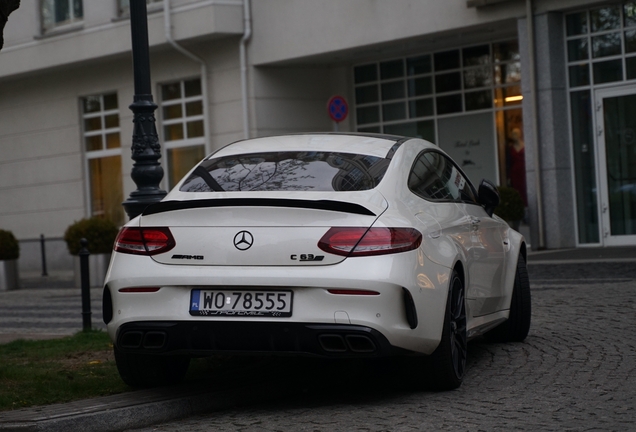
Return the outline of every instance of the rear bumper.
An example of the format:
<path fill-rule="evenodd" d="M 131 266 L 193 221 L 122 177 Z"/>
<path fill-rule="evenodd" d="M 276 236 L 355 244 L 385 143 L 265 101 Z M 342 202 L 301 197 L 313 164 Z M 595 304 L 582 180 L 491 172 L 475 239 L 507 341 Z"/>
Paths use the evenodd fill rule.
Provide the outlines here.
<path fill-rule="evenodd" d="M 169 265 L 158 264 L 148 257 L 114 253 L 109 273 L 106 278 L 104 312 L 111 340 L 117 344 L 120 327 L 128 324 L 153 322 L 181 323 L 192 328 L 213 328 L 216 322 L 235 323 L 245 322 L 248 326 L 259 326 L 267 323 L 294 326 L 321 325 L 349 325 L 372 329 L 384 336 L 391 346 L 422 354 L 431 354 L 439 344 L 448 290 L 447 283 L 450 270 L 426 259 L 418 251 L 397 254 L 347 259 L 337 265 L 298 267 L 209 266 Z M 193 289 L 234 289 L 293 290 L 293 316 L 286 318 L 262 317 L 200 317 L 190 315 L 191 294 Z M 360 289 L 376 291 L 380 295 L 338 295 L 328 292 L 332 289 Z M 120 292 L 129 287 L 159 287 L 157 292 Z M 254 332 L 260 334 L 257 327 Z"/>
<path fill-rule="evenodd" d="M 155 354 L 181 354 L 193 356 L 202 356 L 220 353 L 231 354 L 258 354 L 301 355 L 338 358 L 359 357 L 379 357 L 410 354 L 408 350 L 392 346 L 380 332 L 368 327 L 356 325 L 335 325 L 291 322 L 281 323 L 276 322 L 188 321 L 143 321 L 126 323 L 118 328 L 115 345 L 121 352 Z"/>

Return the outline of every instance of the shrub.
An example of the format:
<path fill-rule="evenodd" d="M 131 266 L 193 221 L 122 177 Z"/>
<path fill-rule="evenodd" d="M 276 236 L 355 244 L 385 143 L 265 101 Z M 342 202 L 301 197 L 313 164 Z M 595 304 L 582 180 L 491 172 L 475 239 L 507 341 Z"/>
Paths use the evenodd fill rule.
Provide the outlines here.
<path fill-rule="evenodd" d="M 506 221 L 518 221 L 523 219 L 524 215 L 524 206 L 522 198 L 520 194 L 516 189 L 510 187 L 500 186 L 498 188 L 500 199 L 499 205 L 495 208 L 494 213 Z"/>
<path fill-rule="evenodd" d="M 11 231 L 0 230 L 0 260 L 15 260 L 19 258 L 19 244 L 14 236 Z"/>
<path fill-rule="evenodd" d="M 81 248 L 80 241 L 84 237 L 88 242 L 88 249 L 91 254 L 110 253 L 112 252 L 115 239 L 118 233 L 118 228 L 113 222 L 106 219 L 95 217 L 87 219 L 82 219 L 75 222 L 67 228 L 64 236 L 69 252 L 73 255 L 78 255 Z"/>

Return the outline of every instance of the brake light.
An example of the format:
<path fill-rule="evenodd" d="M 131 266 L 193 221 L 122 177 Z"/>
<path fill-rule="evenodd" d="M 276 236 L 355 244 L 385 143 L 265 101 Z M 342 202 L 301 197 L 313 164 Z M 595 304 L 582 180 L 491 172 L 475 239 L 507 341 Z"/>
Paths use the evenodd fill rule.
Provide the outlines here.
<path fill-rule="evenodd" d="M 325 252 L 343 256 L 368 256 L 388 254 L 403 252 L 416 249 L 420 246 L 422 239 L 421 233 L 415 229 L 411 228 L 395 228 L 373 227 L 368 229 L 363 227 L 339 227 L 335 228 L 330 228 L 328 232 L 322 237 L 317 246 Z"/>
<path fill-rule="evenodd" d="M 175 247 L 176 243 L 170 231 L 167 227 L 151 227 L 147 228 L 133 227 L 123 227 L 120 231 L 115 241 L 114 250 L 118 252 L 133 254 L 150 256 L 166 252 Z"/>

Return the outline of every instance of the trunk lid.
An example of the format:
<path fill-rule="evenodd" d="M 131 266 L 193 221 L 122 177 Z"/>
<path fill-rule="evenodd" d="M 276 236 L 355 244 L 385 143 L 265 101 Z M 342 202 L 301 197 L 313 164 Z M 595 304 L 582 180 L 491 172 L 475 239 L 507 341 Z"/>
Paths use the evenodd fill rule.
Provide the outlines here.
<path fill-rule="evenodd" d="M 148 208 L 140 219 L 140 227 L 169 227 L 177 245 L 168 252 L 152 256 L 158 263 L 174 265 L 229 266 L 280 266 L 329 265 L 343 261 L 345 257 L 323 252 L 318 246 L 318 242 L 330 228 L 345 226 L 370 227 L 387 207 L 387 202 L 379 193 L 368 191 L 364 193 L 342 193 L 344 200 L 333 201 L 333 194 L 313 200 L 271 196 L 267 198 L 247 197 L 243 193 L 240 198 L 226 196 L 183 201 L 165 201 Z"/>

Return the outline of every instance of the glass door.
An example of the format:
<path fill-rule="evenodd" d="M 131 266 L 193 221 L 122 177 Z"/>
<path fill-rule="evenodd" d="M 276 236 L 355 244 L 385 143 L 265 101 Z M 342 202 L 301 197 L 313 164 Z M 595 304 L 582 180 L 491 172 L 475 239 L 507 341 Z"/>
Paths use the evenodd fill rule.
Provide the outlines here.
<path fill-rule="evenodd" d="M 628 86 L 620 88 L 602 89 L 596 91 L 596 120 L 598 141 L 599 175 L 599 194 L 601 201 L 601 229 L 602 243 L 607 246 L 630 245 L 636 244 L 636 86 Z"/>

